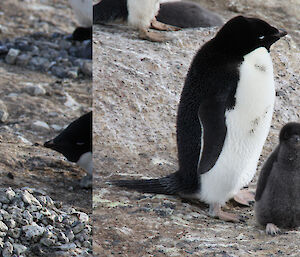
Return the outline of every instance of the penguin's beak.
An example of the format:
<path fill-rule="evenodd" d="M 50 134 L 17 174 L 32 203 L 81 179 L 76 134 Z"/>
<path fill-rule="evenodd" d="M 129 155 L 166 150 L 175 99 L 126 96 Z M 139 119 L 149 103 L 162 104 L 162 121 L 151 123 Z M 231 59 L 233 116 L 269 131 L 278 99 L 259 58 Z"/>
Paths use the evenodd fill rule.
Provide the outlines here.
<path fill-rule="evenodd" d="M 54 142 L 55 141 L 51 140 L 49 141 L 48 141 L 44 143 L 44 147 L 48 148 L 52 148 L 54 146 Z"/>
<path fill-rule="evenodd" d="M 283 37 L 288 34 L 285 30 L 281 29 L 278 29 L 278 31 L 275 35 L 274 33 L 274 37 L 275 37 L 279 39 L 279 38 Z"/>

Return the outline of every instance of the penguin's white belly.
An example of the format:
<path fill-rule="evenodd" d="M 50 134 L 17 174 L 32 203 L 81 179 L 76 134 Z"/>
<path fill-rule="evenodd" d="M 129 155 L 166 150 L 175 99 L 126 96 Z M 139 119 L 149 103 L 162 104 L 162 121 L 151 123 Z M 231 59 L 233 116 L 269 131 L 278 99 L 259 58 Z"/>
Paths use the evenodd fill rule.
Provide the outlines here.
<path fill-rule="evenodd" d="M 92 6 L 92 0 L 69 0 L 69 2 L 73 9 L 78 21 L 80 25 L 84 27 L 88 27 L 92 26 L 93 19 Z"/>
<path fill-rule="evenodd" d="M 78 165 L 82 168 L 86 170 L 88 174 L 92 175 L 93 166 L 92 153 L 93 152 L 87 152 L 83 154 L 82 154 L 78 161 L 77 160 L 77 165 Z"/>
<path fill-rule="evenodd" d="M 128 16 L 128 24 L 136 28 L 145 29 L 149 28 L 151 21 L 157 14 L 159 10 L 159 0 L 127 0 Z"/>
<path fill-rule="evenodd" d="M 244 57 L 244 61 L 240 67 L 240 79 L 236 91 L 236 103 L 233 109 L 225 112 L 227 132 L 222 150 L 217 161 L 210 171 L 200 176 L 201 188 L 199 198 L 204 201 L 210 204 L 215 203 L 223 204 L 238 192 L 238 190 L 249 183 L 255 174 L 258 160 L 270 128 L 275 98 L 275 92 L 273 76 L 273 70 L 271 58 L 267 50 L 261 47 L 255 50 Z"/>

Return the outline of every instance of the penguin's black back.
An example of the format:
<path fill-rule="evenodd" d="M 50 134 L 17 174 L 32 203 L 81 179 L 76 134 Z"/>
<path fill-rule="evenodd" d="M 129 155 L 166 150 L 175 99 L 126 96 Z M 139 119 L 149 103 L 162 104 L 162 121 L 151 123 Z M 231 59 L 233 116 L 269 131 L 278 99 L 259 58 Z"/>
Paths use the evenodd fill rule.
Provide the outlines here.
<path fill-rule="evenodd" d="M 212 12 L 201 7 L 199 4 L 191 2 L 184 2 L 178 1 L 180 2 L 168 2 L 160 4 L 160 9 L 158 15 L 156 16 L 157 20 L 164 23 L 182 28 L 210 27 L 213 26 L 222 26 L 224 23 L 220 17 L 216 14 Z"/>
<path fill-rule="evenodd" d="M 198 180 L 198 175 L 197 171 L 202 141 L 201 143 L 202 130 L 198 116 L 200 110 L 202 118 L 206 120 L 206 124 L 214 124 L 215 127 L 207 128 L 207 135 L 215 144 L 213 147 L 220 149 L 216 152 L 220 152 L 226 137 L 219 137 L 211 131 L 224 135 L 226 134 L 225 117 L 225 110 L 233 107 L 235 103 L 235 94 L 239 78 L 238 67 L 241 61 L 241 58 L 235 58 L 225 55 L 215 47 L 212 41 L 210 41 L 200 49 L 194 58 L 190 67 L 182 92 L 178 110 L 177 121 L 177 140 L 179 167 L 178 176 L 187 180 L 185 183 L 192 185 L 192 190 L 199 189 Z M 224 98 L 227 101 L 218 106 L 211 105 L 213 98 L 220 99 Z M 215 109 L 220 109 L 219 113 L 222 117 L 215 117 Z M 214 123 L 215 120 L 220 122 L 220 124 Z M 212 156 L 216 160 L 219 156 Z M 226 86 L 223 85 L 226 80 Z"/>
<path fill-rule="evenodd" d="M 125 21 L 126 19 L 127 21 L 128 13 L 127 4 L 127 0 L 102 0 L 97 4 L 93 5 L 93 23 L 96 24 L 103 24 L 120 19 Z"/>

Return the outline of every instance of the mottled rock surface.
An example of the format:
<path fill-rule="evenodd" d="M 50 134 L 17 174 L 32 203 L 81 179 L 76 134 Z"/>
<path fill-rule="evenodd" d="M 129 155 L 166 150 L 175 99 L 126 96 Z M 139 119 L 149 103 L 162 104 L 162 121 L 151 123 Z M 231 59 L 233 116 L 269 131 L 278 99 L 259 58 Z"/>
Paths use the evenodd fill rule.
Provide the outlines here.
<path fill-rule="evenodd" d="M 188 68 L 194 55 L 201 45 L 215 35 L 216 29 L 200 29 L 180 31 L 167 34 L 175 39 L 171 42 L 160 44 L 139 40 L 136 33 L 124 26 L 115 26 L 109 27 L 95 26 L 94 31 L 93 100 L 94 108 L 94 187 L 93 191 L 94 235 L 94 256 L 101 256 L 188 256 L 271 256 L 286 255 L 297 256 L 299 252 L 300 229 L 284 230 L 284 234 L 274 238 L 266 235 L 263 228 L 258 225 L 255 220 L 253 207 L 243 208 L 230 202 L 225 209 L 249 217 L 244 224 L 233 224 L 210 218 L 206 204 L 196 202 L 191 203 L 174 196 L 143 194 L 114 187 L 104 183 L 109 180 L 121 178 L 156 178 L 177 171 L 176 126 L 176 113 L 180 95 Z M 271 48 L 277 96 L 271 129 L 259 162 L 258 172 L 265 157 L 277 146 L 279 129 L 288 121 L 300 121 L 300 81 L 299 68 L 300 54 L 296 43 L 288 36 L 278 42 Z M 251 190 L 256 188 L 257 174 L 250 185 Z"/>

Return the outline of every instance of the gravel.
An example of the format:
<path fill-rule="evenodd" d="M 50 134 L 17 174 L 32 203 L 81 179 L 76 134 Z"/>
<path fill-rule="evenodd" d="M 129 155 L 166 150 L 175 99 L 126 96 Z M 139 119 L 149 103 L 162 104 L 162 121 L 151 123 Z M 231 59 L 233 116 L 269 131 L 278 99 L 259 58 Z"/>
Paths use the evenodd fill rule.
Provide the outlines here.
<path fill-rule="evenodd" d="M 46 254 L 43 256 L 50 256 L 46 253 L 54 253 L 58 251 L 67 252 L 68 256 L 81 256 L 90 254 L 92 250 L 92 230 L 88 214 L 76 210 L 70 207 L 62 207 L 62 203 L 54 201 L 42 191 L 32 188 L 28 188 L 14 189 L 10 188 L 6 189 L 0 189 L 0 253 L 4 256 L 32 256 L 32 253 Z"/>
<path fill-rule="evenodd" d="M 0 60 L 2 60 L 8 64 L 21 66 L 32 70 L 44 72 L 54 75 L 60 78 L 71 78 L 75 79 L 79 77 L 86 78 L 91 78 L 92 74 L 91 47 L 91 40 L 86 40 L 82 42 L 69 40 L 68 36 L 58 33 L 54 33 L 51 35 L 39 32 L 13 39 L 7 39 L 0 41 Z"/>

